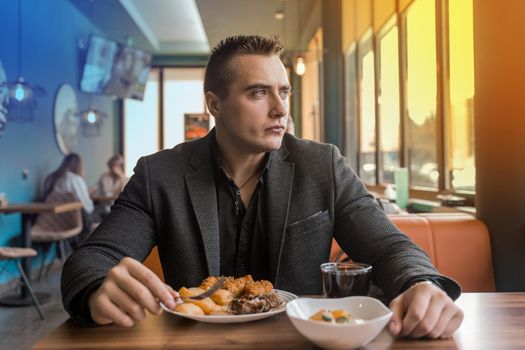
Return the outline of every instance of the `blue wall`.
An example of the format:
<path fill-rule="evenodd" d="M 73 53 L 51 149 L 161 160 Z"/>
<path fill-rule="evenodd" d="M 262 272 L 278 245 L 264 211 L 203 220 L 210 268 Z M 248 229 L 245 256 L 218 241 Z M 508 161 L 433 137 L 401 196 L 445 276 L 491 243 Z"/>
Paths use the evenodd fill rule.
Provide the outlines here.
<path fill-rule="evenodd" d="M 115 139 L 118 135 L 116 117 L 116 101 L 106 96 L 90 96 L 78 91 L 83 56 L 86 49 L 79 49 L 79 41 L 86 41 L 91 33 L 111 38 L 111 33 L 103 33 L 93 26 L 85 14 L 69 1 L 65 0 L 48 1 L 34 0 L 22 0 L 22 16 L 21 75 L 29 82 L 37 83 L 45 88 L 47 95 L 38 99 L 38 106 L 34 112 L 34 122 L 20 124 L 8 123 L 4 134 L 0 138 L 0 192 L 5 192 L 10 202 L 21 202 L 32 201 L 39 196 L 44 177 L 59 165 L 63 157 L 54 136 L 53 112 L 55 96 L 60 84 L 69 83 L 77 92 L 78 105 L 81 110 L 86 108 L 91 102 L 109 115 L 98 137 L 79 137 L 77 151 L 84 159 L 84 175 L 89 186 L 93 185 L 106 167 L 105 163 L 108 158 L 117 151 Z M 6 72 L 8 81 L 14 81 L 17 77 L 18 0 L 0 1 L 0 60 Z M 5 215 L 0 213 L 0 246 L 11 244 L 20 233 L 20 215 L 16 214 Z M 8 268 L 11 273 L 0 275 L 0 283 L 15 276 L 14 269 Z M 22 169 L 27 169 L 30 173 L 27 179 L 22 178 Z"/>

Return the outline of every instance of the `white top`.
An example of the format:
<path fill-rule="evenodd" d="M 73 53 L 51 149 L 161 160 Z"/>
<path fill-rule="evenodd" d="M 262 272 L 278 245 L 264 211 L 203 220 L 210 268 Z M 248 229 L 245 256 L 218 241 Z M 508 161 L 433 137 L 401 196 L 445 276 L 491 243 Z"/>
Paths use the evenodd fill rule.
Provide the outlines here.
<path fill-rule="evenodd" d="M 67 171 L 64 175 L 57 180 L 54 186 L 53 190 L 61 193 L 70 192 L 75 194 L 79 200 L 83 205 L 84 209 L 90 214 L 94 211 L 94 206 L 89 194 L 87 185 L 83 177 L 79 175 L 69 171 Z"/>
<path fill-rule="evenodd" d="M 100 195 L 109 196 L 117 196 L 121 191 L 123 186 L 120 179 L 116 179 L 112 177 L 110 172 L 102 174 L 97 183 L 97 190 Z M 126 179 L 124 185 L 127 181 L 129 179 Z"/>

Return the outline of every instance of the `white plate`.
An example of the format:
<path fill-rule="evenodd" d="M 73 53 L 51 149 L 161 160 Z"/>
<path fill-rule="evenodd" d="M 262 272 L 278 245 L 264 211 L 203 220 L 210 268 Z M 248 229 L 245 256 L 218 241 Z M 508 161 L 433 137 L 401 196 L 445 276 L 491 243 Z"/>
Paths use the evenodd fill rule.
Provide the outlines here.
<path fill-rule="evenodd" d="M 168 309 L 164 304 L 160 304 L 163 310 L 169 313 L 182 317 L 206 323 L 238 323 L 254 321 L 269 317 L 285 311 L 287 302 L 298 298 L 295 294 L 281 290 L 275 289 L 279 297 L 283 303 L 279 308 L 267 312 L 251 314 L 235 315 L 191 315 L 178 312 Z"/>

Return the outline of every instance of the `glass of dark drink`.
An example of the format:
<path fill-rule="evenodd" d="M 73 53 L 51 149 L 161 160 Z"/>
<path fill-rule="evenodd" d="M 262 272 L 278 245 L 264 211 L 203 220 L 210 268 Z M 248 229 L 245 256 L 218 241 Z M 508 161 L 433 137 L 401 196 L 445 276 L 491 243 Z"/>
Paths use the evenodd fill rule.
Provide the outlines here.
<path fill-rule="evenodd" d="M 327 263 L 321 264 L 324 294 L 328 298 L 337 298 L 351 296 L 366 296 L 369 291 L 370 274 L 372 270 L 372 266 L 367 264 L 352 262 L 331 262 Z"/>

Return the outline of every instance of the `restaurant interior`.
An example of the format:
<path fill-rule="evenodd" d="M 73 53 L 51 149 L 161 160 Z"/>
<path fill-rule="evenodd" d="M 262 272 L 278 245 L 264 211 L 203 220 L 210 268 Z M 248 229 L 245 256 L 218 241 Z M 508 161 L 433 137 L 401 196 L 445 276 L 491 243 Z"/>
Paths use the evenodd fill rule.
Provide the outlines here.
<path fill-rule="evenodd" d="M 55 301 L 41 304 L 49 322 L 41 320 L 42 311 L 29 303 L 25 307 L 0 306 L 0 348 L 29 348 L 68 319 L 59 300 L 61 257 L 69 253 L 56 237 L 68 230 L 46 226 L 44 218 L 67 214 L 72 221 L 82 206 L 77 202 L 63 207 L 38 205 L 45 201 L 44 182 L 70 152 L 81 155 L 85 182 L 92 190 L 113 155 L 122 155 L 124 176 L 131 177 L 138 158 L 205 136 L 215 123 L 205 105 L 202 83 L 210 49 L 223 38 L 241 33 L 280 37 L 286 44 L 283 60 L 293 92 L 289 104 L 296 137 L 336 145 L 394 223 L 424 249 L 438 269 L 458 281 L 466 293 L 525 293 L 525 136 L 525 69 L 525 2 L 521 0 L 486 1 L 482 0 L 0 0 L 0 254 L 0 299 L 18 294 L 21 287 L 30 299 L 21 271 L 25 271 L 35 291 L 49 293 Z M 154 250 L 146 264 L 162 277 L 161 265 Z M 8 247 L 33 247 L 37 255 L 27 251 L 10 256 Z M 104 194 L 91 192 L 94 203 L 108 201 Z M 330 258 L 343 254 L 334 241 Z M 25 333 L 26 339 L 15 339 Z"/>

